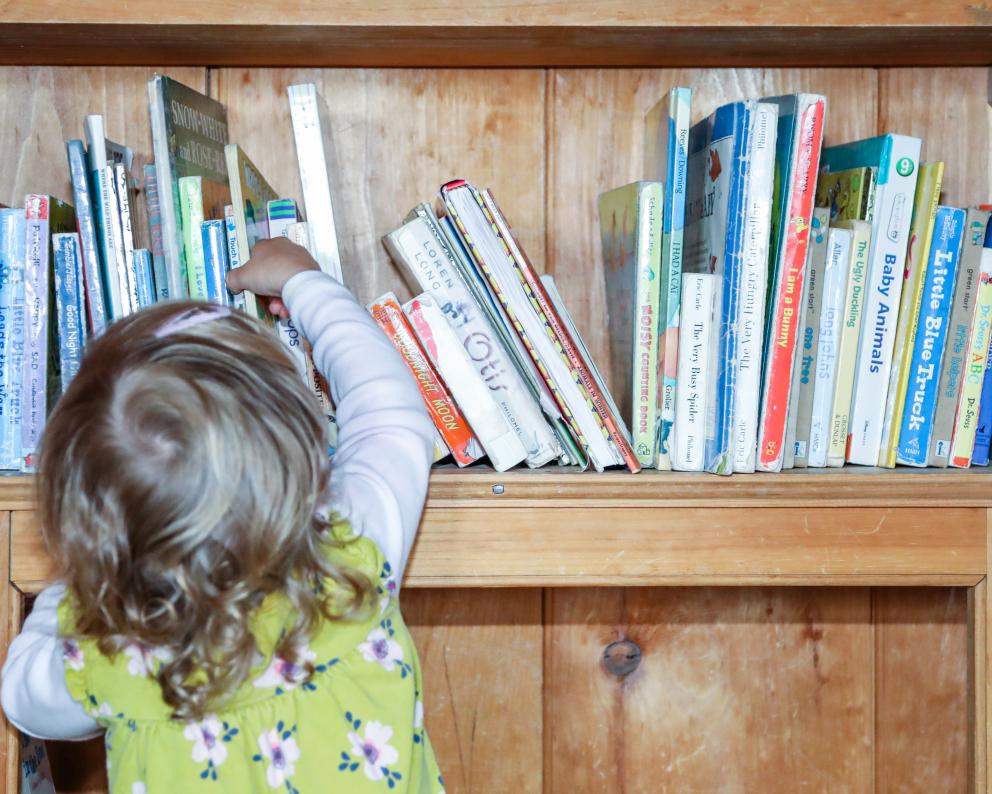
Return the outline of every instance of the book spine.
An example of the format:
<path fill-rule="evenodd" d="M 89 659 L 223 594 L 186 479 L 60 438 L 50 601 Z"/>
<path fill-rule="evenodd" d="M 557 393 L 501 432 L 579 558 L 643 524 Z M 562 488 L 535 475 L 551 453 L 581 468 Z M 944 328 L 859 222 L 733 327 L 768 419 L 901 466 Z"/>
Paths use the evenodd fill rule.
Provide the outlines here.
<path fill-rule="evenodd" d="M 121 210 L 116 185 L 116 179 L 114 167 L 108 164 L 106 168 L 106 180 L 108 187 L 108 197 L 109 205 L 107 222 L 112 242 L 113 261 L 111 266 L 113 278 L 120 297 L 120 305 L 121 317 L 126 316 L 132 312 L 131 295 L 121 221 Z"/>
<path fill-rule="evenodd" d="M 115 163 L 113 172 L 115 189 L 119 212 L 122 248 L 128 292 L 129 313 L 137 310 L 139 306 L 137 298 L 136 277 L 134 261 L 134 241 L 131 211 L 130 186 L 127 166 L 123 163 Z"/>
<path fill-rule="evenodd" d="M 227 252 L 228 268 L 232 270 L 242 265 L 238 243 L 237 230 L 233 205 L 227 205 L 224 209 L 224 218 Z M 246 311 L 246 305 L 244 292 L 231 295 L 232 305 L 242 311 Z"/>
<path fill-rule="evenodd" d="M 631 371 L 633 378 L 631 428 L 633 449 L 638 462 L 644 467 L 653 467 L 655 460 L 657 421 L 657 400 L 659 304 L 662 231 L 663 195 L 661 182 L 645 183 L 638 200 L 636 272 L 635 279 L 633 338 L 631 349 Z"/>
<path fill-rule="evenodd" d="M 154 164 L 146 164 L 143 170 L 145 200 L 148 222 L 156 300 L 169 300 L 168 271 L 164 249 L 161 208 L 157 174 Z"/>
<path fill-rule="evenodd" d="M 969 468 L 974 448 L 983 378 L 987 362 L 992 325 L 992 234 L 987 232 L 982 256 L 974 317 L 965 362 L 954 427 L 949 464 L 955 468 Z"/>
<path fill-rule="evenodd" d="M 83 344 L 82 319 L 79 312 L 78 275 L 81 264 L 81 247 L 77 233 L 60 233 L 52 236 L 52 246 L 54 258 L 53 274 L 54 280 L 55 308 L 57 316 L 57 329 L 60 387 L 63 393 L 78 372 L 81 364 Z"/>
<path fill-rule="evenodd" d="M 324 272 L 331 275 L 339 281 L 343 280 L 331 195 L 330 179 L 331 151 L 326 129 L 328 124 L 322 100 L 314 84 L 302 84 L 288 87 L 290 109 L 299 166 L 304 203 L 308 220 L 312 225 L 316 261 Z"/>
<path fill-rule="evenodd" d="M 442 307 L 452 328 L 459 336 L 480 377 L 484 379 L 506 418 L 528 451 L 527 463 L 531 466 L 540 466 L 558 457 L 560 451 L 535 399 L 511 360 L 498 335 L 469 290 L 439 229 L 433 225 L 428 208 L 417 207 L 415 217 L 385 238 L 386 244 L 396 261 L 404 265 L 422 289 L 432 295 Z"/>
<path fill-rule="evenodd" d="M 808 463 L 808 467 L 825 467 L 827 463 L 840 338 L 843 323 L 844 303 L 852 254 L 852 233 L 845 229 L 833 228 L 828 231 L 828 256 L 822 282 L 822 306 L 817 341 L 817 350 L 814 393 L 811 418 Z"/>
<path fill-rule="evenodd" d="M 181 226 L 182 232 L 184 256 L 186 264 L 187 283 L 186 292 L 192 300 L 208 300 L 203 246 L 201 228 L 204 218 L 202 177 L 193 177 L 183 177 L 178 180 L 180 197 Z"/>
<path fill-rule="evenodd" d="M 863 330 L 856 367 L 848 447 L 848 462 L 875 467 L 878 463 L 902 284 L 913 200 L 915 192 L 921 143 L 918 139 L 892 134 L 888 156 L 888 174 L 878 174 L 869 277 Z"/>
<path fill-rule="evenodd" d="M 134 256 L 136 292 L 137 305 L 139 309 L 152 305 L 156 302 L 157 296 L 155 288 L 153 258 L 149 249 L 134 249 Z"/>
<path fill-rule="evenodd" d="M 82 267 L 89 331 L 94 337 L 103 333 L 107 323 L 107 311 L 105 303 L 105 294 L 97 238 L 97 227 L 87 171 L 86 155 L 83 143 L 79 140 L 66 141 L 67 154 L 82 255 Z"/>
<path fill-rule="evenodd" d="M 736 396 L 733 417 L 733 471 L 754 472 L 756 465 L 756 447 L 767 279 L 777 123 L 777 107 L 759 102 L 755 111 L 748 156 L 750 161 L 746 200 L 746 208 L 739 309 L 739 328 L 736 353 L 737 361 Z"/>
<path fill-rule="evenodd" d="M 161 216 L 162 243 L 166 266 L 166 284 L 169 298 L 176 300 L 188 297 L 188 278 L 184 253 L 183 233 L 181 227 L 181 211 L 178 179 L 167 114 L 171 110 L 167 107 L 166 86 L 167 78 L 156 74 L 148 83 L 148 102 L 153 151 Z"/>
<path fill-rule="evenodd" d="M 822 99 L 803 107 L 797 124 L 787 183 L 780 189 L 788 191 L 783 201 L 788 201 L 787 224 L 781 233 L 781 246 L 776 253 L 775 284 L 771 295 L 770 320 L 766 345 L 764 383 L 759 423 L 757 469 L 764 471 L 779 471 L 782 467 L 798 334 L 797 321 L 800 310 L 799 302 L 804 291 L 805 266 L 816 179 L 822 142 L 825 106 Z"/>
<path fill-rule="evenodd" d="M 941 367 L 941 373 L 927 465 L 933 467 L 948 467 L 952 437 L 973 320 L 983 254 L 983 245 L 990 215 L 987 211 L 969 209 L 955 285 L 945 352 Z"/>
<path fill-rule="evenodd" d="M 795 468 L 795 450 L 798 422 L 800 389 L 797 387 L 802 358 L 802 340 L 800 335 L 807 322 L 808 304 L 810 289 L 810 280 L 807 271 L 799 304 L 799 312 L 796 320 L 797 338 L 794 351 L 793 374 L 793 382 L 790 389 L 790 400 L 786 428 L 786 439 L 783 449 L 783 457 L 782 470 Z M 809 264 L 809 258 L 808 254 L 811 246 L 807 246 L 807 269 Z"/>
<path fill-rule="evenodd" d="M 679 384 L 673 442 L 673 468 L 682 471 L 702 471 L 704 466 L 705 426 L 708 399 L 712 399 L 710 358 L 713 351 L 713 339 L 716 330 L 715 309 L 716 275 L 707 273 L 683 273 L 682 287 L 679 359 Z"/>
<path fill-rule="evenodd" d="M 21 385 L 23 372 L 25 315 L 24 277 L 26 256 L 26 223 L 24 210 L 0 209 L 0 365 L 0 383 L 2 387 L 0 403 L 0 469 L 19 469 L 21 460 Z"/>
<path fill-rule="evenodd" d="M 441 309 L 429 295 L 420 295 L 404 306 L 404 311 L 429 359 L 444 381 L 496 471 L 505 471 L 523 461 L 526 456 L 526 451 L 504 418 L 484 382 L 476 372 L 459 340 L 449 326 Z"/>
<path fill-rule="evenodd" d="M 798 383 L 793 385 L 793 391 L 798 393 L 796 412 L 796 427 L 793 453 L 794 467 L 803 468 L 807 466 L 812 407 L 816 377 L 817 340 L 821 313 L 823 289 L 822 283 L 828 250 L 827 245 L 830 212 L 828 208 L 816 208 L 813 212 L 811 223 L 810 239 L 807 251 L 806 280 L 806 311 L 801 340 L 797 341 L 797 348 L 801 348 L 799 371 L 793 374 Z"/>
<path fill-rule="evenodd" d="M 963 211 L 940 206 L 935 216 L 934 239 L 929 253 L 924 286 L 910 366 L 910 379 L 898 429 L 897 462 L 903 465 L 926 466 L 932 433 L 942 359 L 945 354 L 954 286 L 966 216 Z"/>
<path fill-rule="evenodd" d="M 116 214 L 113 188 L 108 176 L 106 149 L 102 117 L 92 115 L 85 118 L 85 129 L 87 141 L 87 158 L 92 194 L 96 208 L 96 230 L 100 247 L 101 272 L 108 323 L 125 315 L 117 265 L 117 258 L 114 246 L 113 220 Z"/>
<path fill-rule="evenodd" d="M 368 307 L 373 318 L 400 353 L 416 379 L 426 406 L 437 428 L 458 465 L 465 466 L 477 460 L 483 453 L 470 427 L 419 343 L 411 326 L 395 297 L 390 293 L 379 298 Z"/>
<path fill-rule="evenodd" d="M 917 324 L 923 297 L 923 291 L 933 231 L 941 189 L 944 167 L 942 162 L 921 164 L 914 202 L 913 215 L 904 271 L 904 279 L 893 351 L 893 365 L 891 370 L 880 445 L 879 466 L 892 468 L 896 465 L 899 431 L 909 383 Z"/>
<path fill-rule="evenodd" d="M 22 415 L 21 436 L 21 467 L 27 469 L 33 468 L 36 447 L 42 431 L 46 415 L 48 343 L 49 254 L 50 250 L 49 231 L 50 202 L 47 196 L 31 194 L 25 197 L 26 235 L 26 259 L 24 281 L 25 311 L 24 316 L 24 351 L 21 396 Z"/>
<path fill-rule="evenodd" d="M 992 343 L 990 348 L 984 376 L 982 390 L 976 435 L 975 449 L 972 456 L 972 465 L 987 466 L 990 461 L 990 451 L 992 451 Z"/>
<path fill-rule="evenodd" d="M 827 467 L 842 467 L 846 461 L 850 414 L 858 348 L 863 321 L 863 310 L 868 271 L 871 234 L 871 225 L 868 221 L 849 220 L 839 222 L 836 226 L 852 231 L 851 260 L 844 302 L 843 323 L 838 351 L 837 371 L 830 428 L 830 444 L 827 456 Z"/>
<path fill-rule="evenodd" d="M 201 244 L 203 252 L 206 300 L 222 305 L 229 305 L 229 293 L 226 287 L 227 259 L 227 239 L 224 220 L 206 220 L 201 223 Z"/>

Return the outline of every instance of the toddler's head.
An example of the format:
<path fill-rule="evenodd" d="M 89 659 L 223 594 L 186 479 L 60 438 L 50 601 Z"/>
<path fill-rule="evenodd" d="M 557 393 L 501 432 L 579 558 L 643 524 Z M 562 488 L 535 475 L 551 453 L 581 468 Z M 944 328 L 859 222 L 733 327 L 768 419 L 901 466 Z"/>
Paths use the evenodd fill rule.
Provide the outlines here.
<path fill-rule="evenodd" d="M 322 584 L 329 576 L 345 589 L 337 616 L 360 608 L 370 586 L 357 573 L 330 565 L 321 552 L 327 524 L 314 513 L 329 481 L 324 416 L 274 334 L 244 315 L 204 304 L 172 303 L 151 308 L 118 322 L 90 344 L 81 369 L 49 418 L 38 463 L 44 533 L 74 599 L 77 633 L 98 639 L 104 653 L 115 653 L 131 641 L 161 650 L 166 660 L 158 676 L 165 699 L 182 719 L 196 717 L 244 680 L 255 654 L 249 616 L 266 594 L 283 592 L 300 616 L 276 651 L 293 662 L 297 646 L 328 608 Z"/>

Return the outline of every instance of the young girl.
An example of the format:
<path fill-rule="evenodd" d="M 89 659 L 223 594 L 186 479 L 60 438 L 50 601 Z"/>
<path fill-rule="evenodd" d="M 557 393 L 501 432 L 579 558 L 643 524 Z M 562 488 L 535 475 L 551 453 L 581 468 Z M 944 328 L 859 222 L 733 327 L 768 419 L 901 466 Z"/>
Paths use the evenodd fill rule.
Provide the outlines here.
<path fill-rule="evenodd" d="M 105 733 L 110 790 L 116 794 L 199 792 L 439 792 L 443 785 L 423 724 L 421 675 L 414 646 L 399 612 L 398 588 L 423 507 L 434 434 L 416 385 L 393 347 L 345 288 L 319 271 L 304 250 L 282 239 L 258 243 L 249 262 L 229 276 L 230 288 L 274 297 L 269 308 L 293 319 L 313 345 L 313 359 L 329 382 L 337 407 L 339 445 L 329 471 L 323 414 L 273 333 L 242 314 L 208 304 L 166 303 L 122 320 L 90 345 L 79 374 L 50 417 L 40 454 L 39 483 L 44 536 L 62 572 L 62 582 L 42 591 L 3 667 L 2 706 L 10 721 L 25 733 L 52 739 L 82 739 Z"/>

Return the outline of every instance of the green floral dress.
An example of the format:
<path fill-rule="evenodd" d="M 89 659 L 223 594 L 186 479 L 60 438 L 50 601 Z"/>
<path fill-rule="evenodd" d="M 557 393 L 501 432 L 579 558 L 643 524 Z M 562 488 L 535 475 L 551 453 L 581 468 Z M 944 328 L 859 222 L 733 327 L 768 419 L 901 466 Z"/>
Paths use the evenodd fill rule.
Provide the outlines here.
<path fill-rule="evenodd" d="M 110 794 L 157 794 L 285 791 L 294 794 L 317 792 L 393 792 L 443 793 L 443 782 L 423 724 L 422 685 L 416 649 L 400 614 L 394 573 L 374 541 L 360 537 L 342 548 L 327 548 L 332 561 L 364 572 L 377 582 L 380 601 L 373 616 L 360 621 L 325 623 L 311 639 L 304 655 L 317 670 L 311 680 L 303 683 L 299 668 L 272 655 L 292 611 L 282 596 L 266 597 L 255 616 L 253 628 L 261 659 L 224 709 L 197 722 L 172 721 L 153 675 L 162 659 L 158 651 L 132 645 L 112 659 L 101 655 L 94 642 L 65 640 L 65 671 L 69 691 L 104 728 Z M 73 635 L 73 609 L 68 597 L 60 605 L 60 626 L 64 637 Z M 333 531 L 340 540 L 351 535 L 347 524 L 336 524 Z"/>

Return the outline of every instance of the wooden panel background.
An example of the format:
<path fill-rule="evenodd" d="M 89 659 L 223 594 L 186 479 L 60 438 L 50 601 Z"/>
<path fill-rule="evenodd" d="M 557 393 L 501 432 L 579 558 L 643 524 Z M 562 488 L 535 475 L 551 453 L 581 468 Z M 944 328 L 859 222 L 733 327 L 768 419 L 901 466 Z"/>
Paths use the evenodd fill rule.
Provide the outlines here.
<path fill-rule="evenodd" d="M 954 792 L 966 790 L 966 599 L 961 589 L 612 589 L 406 592 L 405 610 L 424 660 L 428 725 L 452 791 L 795 792 Z M 362 300 L 388 289 L 409 294 L 378 241 L 420 200 L 430 200 L 440 181 L 460 175 L 493 188 L 535 262 L 553 273 L 595 357 L 606 371 L 601 253 L 595 219 L 597 193 L 641 176 L 643 114 L 671 84 L 693 85 L 698 115 L 732 99 L 805 89 L 829 95 L 828 139 L 836 142 L 886 129 L 924 136 L 926 159 L 947 159 L 946 202 L 963 204 L 989 199 L 987 69 L 484 70 L 214 70 L 170 68 L 168 73 L 196 87 L 205 87 L 228 104 L 233 134 L 277 189 L 299 198 L 299 183 L 284 90 L 291 81 L 315 80 L 331 105 L 339 234 L 345 270 Z M 28 190 L 68 196 L 63 139 L 81 136 L 85 112 L 104 112 L 109 135 L 148 155 L 145 68 L 0 69 L 0 203 L 18 203 Z M 640 669 L 624 681 L 612 680 L 599 665 L 604 644 L 624 636 L 637 640 L 645 653 Z M 86 764 L 75 753 L 65 790 L 90 791 L 98 754 Z"/>

